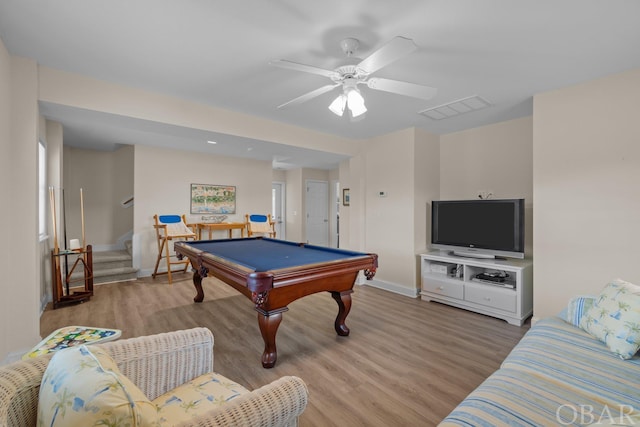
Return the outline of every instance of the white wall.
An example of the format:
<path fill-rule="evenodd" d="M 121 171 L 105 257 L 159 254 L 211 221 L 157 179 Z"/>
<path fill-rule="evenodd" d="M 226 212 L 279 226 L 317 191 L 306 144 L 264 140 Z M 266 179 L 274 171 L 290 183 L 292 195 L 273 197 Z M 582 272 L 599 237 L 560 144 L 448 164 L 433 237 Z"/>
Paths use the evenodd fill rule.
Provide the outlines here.
<path fill-rule="evenodd" d="M 136 145 L 135 149 L 134 172 L 134 190 L 135 196 L 134 219 L 134 266 L 141 269 L 140 275 L 151 275 L 158 252 L 155 232 L 153 228 L 153 214 L 185 214 L 189 219 L 200 220 L 201 214 L 190 215 L 190 187 L 191 183 L 229 185 L 236 186 L 236 215 L 228 215 L 227 221 L 236 222 L 244 222 L 244 214 L 252 212 L 271 212 L 271 190 L 272 168 L 271 162 L 217 156 Z"/>
<path fill-rule="evenodd" d="M 578 294 L 597 294 L 610 279 L 619 277 L 640 285 L 640 245 L 640 126 L 638 101 L 640 96 L 640 69 L 535 96 L 533 121 L 534 233 L 534 316 L 539 318 L 557 313 L 563 307 L 570 296 Z"/>
<path fill-rule="evenodd" d="M 533 118 L 529 116 L 441 136 L 440 169 L 440 200 L 477 199 L 480 191 L 490 191 L 495 199 L 525 198 L 525 256 L 532 256 L 533 238 Z"/>
<path fill-rule="evenodd" d="M 65 165 L 64 170 L 64 190 L 66 210 L 67 239 L 82 239 L 82 221 L 80 197 L 81 188 L 84 204 L 85 238 L 87 244 L 93 245 L 93 250 L 123 249 L 120 239 L 133 229 L 133 212 L 131 208 L 123 208 L 120 203 L 134 193 L 134 146 L 124 146 L 112 152 L 82 149 L 66 146 L 64 150 Z M 59 245 L 65 244 L 61 237 Z"/>
<path fill-rule="evenodd" d="M 4 200 L 2 230 L 7 242 L 0 254 L 4 277 L 0 287 L 2 295 L 2 311 L 0 315 L 0 362 L 14 359 L 39 341 L 39 309 L 41 274 L 41 259 L 38 236 L 38 197 L 37 164 L 38 139 L 37 70 L 35 62 L 22 58 L 9 56 L 4 46 L 0 43 L 0 119 L 0 135 L 2 154 L 2 195 Z"/>

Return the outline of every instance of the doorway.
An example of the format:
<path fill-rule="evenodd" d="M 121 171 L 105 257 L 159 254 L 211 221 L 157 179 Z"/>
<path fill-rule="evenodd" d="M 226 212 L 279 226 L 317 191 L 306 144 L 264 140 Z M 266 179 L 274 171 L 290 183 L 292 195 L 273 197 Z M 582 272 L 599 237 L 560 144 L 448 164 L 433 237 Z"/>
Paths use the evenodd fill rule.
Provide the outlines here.
<path fill-rule="evenodd" d="M 285 222 L 285 199 L 284 194 L 285 188 L 285 183 L 281 182 L 272 182 L 272 217 L 275 222 L 275 226 L 276 238 L 286 240 L 285 229 L 286 231 Z"/>
<path fill-rule="evenodd" d="M 323 246 L 329 246 L 329 230 L 328 181 L 306 180 L 306 230 L 307 243 Z"/>

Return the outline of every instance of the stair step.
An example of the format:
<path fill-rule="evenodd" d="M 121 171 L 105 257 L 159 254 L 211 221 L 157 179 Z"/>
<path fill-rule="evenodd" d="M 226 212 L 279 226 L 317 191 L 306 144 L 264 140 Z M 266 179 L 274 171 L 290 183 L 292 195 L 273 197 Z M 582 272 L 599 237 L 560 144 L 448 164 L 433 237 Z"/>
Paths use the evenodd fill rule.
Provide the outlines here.
<path fill-rule="evenodd" d="M 112 251 L 100 251 L 92 253 L 93 269 L 93 278 L 94 284 L 98 284 L 122 281 L 135 280 L 137 276 L 138 269 L 132 267 L 132 255 L 126 250 L 116 250 Z M 83 279 L 83 274 L 82 269 L 78 269 L 70 278 L 73 280 Z"/>
<path fill-rule="evenodd" d="M 106 251 L 94 252 L 92 253 L 93 263 L 96 264 L 107 262 L 132 260 L 132 256 L 125 250 L 119 250 L 117 251 Z"/>
<path fill-rule="evenodd" d="M 109 251 L 93 252 L 93 265 L 94 271 L 105 270 L 119 268 L 131 267 L 132 263 L 132 257 L 126 250 L 119 251 Z"/>

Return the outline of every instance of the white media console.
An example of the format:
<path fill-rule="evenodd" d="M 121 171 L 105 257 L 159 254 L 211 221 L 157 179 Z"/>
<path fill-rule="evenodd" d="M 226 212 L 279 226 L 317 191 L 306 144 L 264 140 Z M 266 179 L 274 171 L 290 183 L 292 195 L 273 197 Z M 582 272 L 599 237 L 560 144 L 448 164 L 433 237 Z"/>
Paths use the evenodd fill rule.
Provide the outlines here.
<path fill-rule="evenodd" d="M 435 251 L 419 255 L 421 259 L 421 298 L 426 301 L 435 301 L 502 319 L 511 324 L 521 326 L 528 317 L 533 313 L 533 269 L 531 260 L 496 260 L 478 259 L 455 256 L 443 251 Z M 481 281 L 475 277 L 482 273 L 506 276 L 502 282 Z"/>

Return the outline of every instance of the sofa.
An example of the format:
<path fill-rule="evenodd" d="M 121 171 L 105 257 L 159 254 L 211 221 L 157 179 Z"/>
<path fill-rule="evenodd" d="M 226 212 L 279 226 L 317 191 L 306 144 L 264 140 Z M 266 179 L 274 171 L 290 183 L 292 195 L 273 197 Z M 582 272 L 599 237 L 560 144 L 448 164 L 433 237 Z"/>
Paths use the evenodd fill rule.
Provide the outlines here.
<path fill-rule="evenodd" d="M 468 396 L 441 422 L 439 426 L 535 426 L 580 425 L 640 425 L 640 358 L 637 345 L 621 351 L 611 339 L 616 335 L 636 344 L 640 343 L 638 331 L 640 315 L 640 287 L 630 288 L 625 302 L 607 301 L 603 294 L 616 295 L 619 300 L 620 280 L 608 284 L 600 296 L 575 297 L 560 315 L 543 319 L 535 323 L 502 363 L 501 367 Z M 620 328 L 607 323 L 610 318 L 618 322 Z M 604 330 L 604 335 L 598 336 L 595 325 Z M 627 314 L 620 314 L 619 307 L 624 307 Z"/>
<path fill-rule="evenodd" d="M 0 367 L 0 426 L 74 425 L 166 425 L 221 426 L 294 426 L 307 405 L 308 393 L 305 383 L 299 378 L 291 376 L 281 378 L 256 390 L 251 391 L 213 371 L 213 335 L 205 327 L 71 348 L 54 353 Z M 73 372 L 60 373 L 60 367 L 72 372 L 84 367 L 93 373 L 117 379 L 117 384 L 128 388 L 124 410 L 129 412 L 134 404 L 149 409 L 153 418 L 161 413 L 159 407 L 163 404 L 170 409 L 180 409 L 180 419 L 164 417 L 161 422 L 137 419 L 134 423 L 116 422 L 112 424 L 92 421 L 62 421 L 62 408 L 67 417 L 78 414 L 85 416 L 104 411 L 97 402 L 96 395 L 111 390 L 115 380 L 107 387 L 97 387 L 100 391 L 88 398 L 73 394 L 66 407 L 58 407 L 54 416 L 55 422 L 43 421 L 43 414 L 57 406 L 47 403 L 52 399 L 59 399 L 52 393 L 59 392 L 63 383 Z M 93 377 L 85 372 L 66 382 L 75 387 L 91 382 Z M 186 387 L 188 393 L 205 397 L 189 400 L 176 392 Z M 100 369 L 91 369 L 92 363 Z M 113 417 L 114 411 L 105 411 Z"/>

